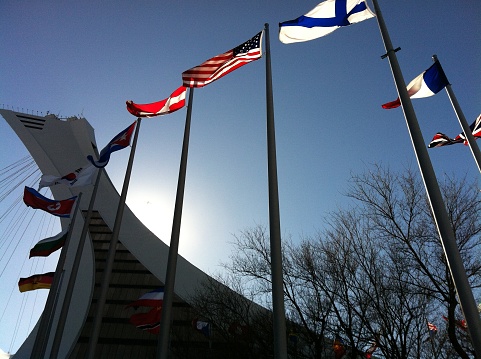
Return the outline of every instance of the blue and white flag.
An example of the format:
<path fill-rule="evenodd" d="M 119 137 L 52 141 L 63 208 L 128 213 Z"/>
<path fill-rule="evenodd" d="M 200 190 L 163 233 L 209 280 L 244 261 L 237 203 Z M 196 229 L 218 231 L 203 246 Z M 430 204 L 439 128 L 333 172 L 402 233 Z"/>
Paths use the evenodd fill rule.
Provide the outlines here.
<path fill-rule="evenodd" d="M 87 158 L 95 167 L 99 168 L 103 168 L 108 164 L 110 157 L 111 153 L 122 149 L 130 145 L 130 141 L 137 122 L 133 122 L 129 127 L 122 131 L 117 135 L 104 147 L 100 153 L 99 160 L 95 161 L 91 155 L 88 155 Z"/>
<path fill-rule="evenodd" d="M 296 19 L 280 23 L 279 39 L 283 43 L 287 44 L 312 40 L 327 35 L 340 27 L 345 26 L 371 18 L 375 16 L 373 12 L 368 7 L 364 0 L 327 0 L 317 5 L 315 8 L 306 14 Z"/>
<path fill-rule="evenodd" d="M 429 97 L 436 94 L 449 84 L 446 76 L 439 62 L 437 60 L 433 65 L 410 82 L 407 87 L 408 94 L 411 99 Z M 395 101 L 389 102 L 382 105 L 382 108 L 387 109 L 392 109 L 400 106 L 399 96 Z"/>

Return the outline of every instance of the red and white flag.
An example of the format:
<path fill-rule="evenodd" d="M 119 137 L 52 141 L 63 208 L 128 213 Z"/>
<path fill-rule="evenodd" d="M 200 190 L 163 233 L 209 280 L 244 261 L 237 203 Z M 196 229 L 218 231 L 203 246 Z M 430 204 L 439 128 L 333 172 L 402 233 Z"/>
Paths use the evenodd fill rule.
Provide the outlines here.
<path fill-rule="evenodd" d="M 132 100 L 126 101 L 127 109 L 131 114 L 137 117 L 150 117 L 164 115 L 174 112 L 185 106 L 186 89 L 183 85 L 177 89 L 167 98 L 163 100 L 156 102 L 148 104 L 135 104 Z"/>
<path fill-rule="evenodd" d="M 77 197 L 77 196 L 72 197 L 68 199 L 58 201 L 49 199 L 43 196 L 32 188 L 26 186 L 24 190 L 24 195 L 23 200 L 26 205 L 35 209 L 40 209 L 49 213 L 56 216 L 61 217 L 68 218 L 70 217 L 70 213 Z"/>

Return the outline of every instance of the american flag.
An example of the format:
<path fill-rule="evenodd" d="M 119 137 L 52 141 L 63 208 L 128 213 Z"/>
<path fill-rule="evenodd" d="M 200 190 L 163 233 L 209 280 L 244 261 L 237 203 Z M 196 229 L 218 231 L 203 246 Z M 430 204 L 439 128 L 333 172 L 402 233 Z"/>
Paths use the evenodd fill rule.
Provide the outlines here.
<path fill-rule="evenodd" d="M 249 40 L 238 46 L 222 54 L 216 56 L 195 67 L 192 68 L 182 73 L 183 85 L 187 87 L 202 87 L 222 77 L 248 63 L 259 59 L 262 55 L 261 43 L 262 41 L 262 31 Z"/>
<path fill-rule="evenodd" d="M 430 322 L 427 323 L 429 331 L 431 331 L 435 332 L 439 329 L 432 323 Z"/>

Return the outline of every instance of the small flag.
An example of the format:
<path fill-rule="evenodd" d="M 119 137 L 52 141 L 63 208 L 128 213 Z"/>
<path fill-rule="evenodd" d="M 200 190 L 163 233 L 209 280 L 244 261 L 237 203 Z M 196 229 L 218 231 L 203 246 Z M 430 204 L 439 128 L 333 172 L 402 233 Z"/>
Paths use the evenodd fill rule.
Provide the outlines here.
<path fill-rule="evenodd" d="M 144 330 L 154 334 L 158 334 L 160 327 L 161 311 L 161 307 L 153 307 L 149 312 L 143 313 L 137 313 L 132 315 L 129 320 L 131 324 L 142 330 Z"/>
<path fill-rule="evenodd" d="M 93 184 L 93 180 L 96 169 L 97 168 L 91 165 L 86 165 L 88 166 L 81 167 L 70 173 L 62 177 L 58 176 L 50 175 L 42 175 L 40 181 L 38 190 L 44 187 L 48 187 L 59 184 L 64 184 L 70 187 L 76 187 L 85 186 Z"/>
<path fill-rule="evenodd" d="M 433 323 L 429 322 L 427 323 L 428 327 L 428 330 L 431 331 L 437 332 L 438 329 Z"/>
<path fill-rule="evenodd" d="M 127 307 L 132 307 L 136 308 L 141 306 L 148 307 L 161 307 L 163 302 L 164 290 L 163 288 L 159 288 L 144 294 L 136 300 L 126 306 Z"/>
<path fill-rule="evenodd" d="M 464 133 L 465 132 L 460 133 L 455 139 L 452 139 L 442 133 L 438 132 L 433 138 L 428 146 L 429 148 L 445 146 L 446 145 L 450 145 L 458 143 L 464 143 L 465 146 L 469 144 Z M 472 131 L 472 134 L 476 140 L 481 137 L 481 113 L 476 119 L 470 126 L 470 130 Z"/>
<path fill-rule="evenodd" d="M 462 138 L 458 140 L 456 139 L 452 139 L 445 135 L 445 134 L 439 132 L 435 134 L 435 135 L 431 141 L 428 146 L 428 148 L 440 147 L 448 145 L 450 145 L 463 142 Z"/>
<path fill-rule="evenodd" d="M 222 54 L 216 56 L 206 61 L 200 65 L 190 69 L 182 73 L 183 85 L 187 87 L 202 87 L 224 76 L 248 63 L 259 59 L 262 55 L 261 45 L 263 32 L 261 31 L 252 38 L 244 43 Z"/>
<path fill-rule="evenodd" d="M 105 167 L 108 163 L 110 158 L 111 153 L 125 148 L 130 145 L 130 141 L 137 122 L 133 122 L 129 127 L 122 131 L 117 135 L 104 147 L 100 153 L 99 160 L 95 161 L 91 155 L 88 155 L 87 158 L 95 167 L 101 168 Z"/>
<path fill-rule="evenodd" d="M 335 358 L 338 359 L 342 358 L 346 352 L 343 341 L 338 334 L 336 336 L 333 342 L 333 350 L 335 354 Z"/>
<path fill-rule="evenodd" d="M 449 83 L 443 70 L 439 62 L 437 60 L 433 65 L 410 82 L 407 87 L 408 94 L 410 98 L 423 98 L 432 96 L 442 90 Z M 400 106 L 399 96 L 395 101 L 389 102 L 382 105 L 382 108 L 387 109 L 392 109 Z"/>
<path fill-rule="evenodd" d="M 370 347 L 366 350 L 365 354 L 365 358 L 370 359 L 372 358 L 372 354 L 375 352 L 378 347 L 379 344 L 377 343 L 379 342 L 378 337 L 379 336 L 378 334 L 376 339 L 374 339 L 374 340 Z"/>
<path fill-rule="evenodd" d="M 131 100 L 126 102 L 127 110 L 133 115 L 137 117 L 150 117 L 168 114 L 178 110 L 185 106 L 186 88 L 183 86 L 181 86 L 171 94 L 169 98 L 162 100 L 158 102 L 147 104 L 135 104 Z"/>
<path fill-rule="evenodd" d="M 34 257 L 44 257 L 48 256 L 63 246 L 67 237 L 68 233 L 68 229 L 61 232 L 55 236 L 44 239 L 38 242 L 30 251 L 29 258 Z"/>
<path fill-rule="evenodd" d="M 18 284 L 20 292 L 24 292 L 39 289 L 49 289 L 53 283 L 54 272 L 47 272 L 49 273 L 39 274 L 33 275 L 27 278 L 20 278 Z"/>
<path fill-rule="evenodd" d="M 364 0 L 326 0 L 318 5 L 308 13 L 293 20 L 280 23 L 279 40 L 283 43 L 287 44 L 312 40 L 329 34 L 340 27 L 346 26 L 372 18 L 375 16 L 369 8 Z"/>
<path fill-rule="evenodd" d="M 77 196 L 72 197 L 68 199 L 58 201 L 49 199 L 43 196 L 32 188 L 26 186 L 24 190 L 24 195 L 23 200 L 26 205 L 35 209 L 40 209 L 45 211 L 51 214 L 59 217 L 68 218 L 70 217 L 70 213 L 77 197 Z"/>
<path fill-rule="evenodd" d="M 194 320 L 193 318 L 192 324 L 194 328 L 195 329 L 207 337 L 209 337 L 211 334 L 210 327 L 211 329 L 210 323 L 203 321 L 197 319 L 199 318 L 195 318 Z"/>

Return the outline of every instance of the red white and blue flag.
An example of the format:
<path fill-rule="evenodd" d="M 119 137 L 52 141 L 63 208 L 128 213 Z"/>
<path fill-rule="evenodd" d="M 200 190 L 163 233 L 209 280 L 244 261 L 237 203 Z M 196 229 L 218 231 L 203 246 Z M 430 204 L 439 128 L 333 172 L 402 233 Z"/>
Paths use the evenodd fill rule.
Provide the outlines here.
<path fill-rule="evenodd" d="M 187 87 L 202 87 L 224 76 L 248 63 L 259 59 L 262 55 L 262 51 L 261 47 L 263 30 L 249 40 L 234 48 L 222 54 L 216 56 L 195 67 L 188 70 L 182 73 L 183 85 Z"/>
<path fill-rule="evenodd" d="M 164 294 L 164 290 L 163 288 L 159 288 L 144 294 L 136 300 L 126 306 L 127 307 L 134 307 L 134 308 L 143 306 L 144 307 L 157 307 L 162 306 Z"/>
<path fill-rule="evenodd" d="M 159 334 L 161 315 L 161 307 L 153 307 L 149 312 L 145 313 L 136 313 L 132 315 L 129 320 L 131 324 L 135 326 L 139 329 L 147 331 L 154 334 Z"/>
<path fill-rule="evenodd" d="M 111 153 L 125 148 L 129 146 L 133 132 L 135 128 L 136 122 L 133 122 L 129 127 L 122 131 L 111 140 L 102 150 L 99 157 L 98 161 L 95 161 L 91 155 L 87 156 L 87 158 L 95 167 L 99 168 L 103 168 L 108 164 L 110 157 Z"/>
<path fill-rule="evenodd" d="M 428 148 L 440 147 L 453 144 L 460 143 L 464 143 L 465 146 L 469 144 L 463 131 L 462 133 L 461 133 L 453 139 L 449 137 L 442 133 L 437 132 L 429 144 Z M 475 139 L 481 138 L 481 113 L 474 122 L 470 125 L 470 129 Z"/>
<path fill-rule="evenodd" d="M 368 7 L 364 0 L 327 0 L 320 3 L 313 9 L 306 14 L 293 20 L 283 22 L 279 24 L 279 40 L 283 43 L 288 44 L 312 40 L 329 34 L 341 27 L 347 26 L 374 17 L 373 13 Z"/>
<path fill-rule="evenodd" d="M 45 211 L 53 215 L 60 217 L 66 218 L 70 217 L 71 211 L 77 197 L 77 196 L 72 197 L 68 199 L 56 201 L 56 200 L 49 199 L 43 196 L 34 189 L 26 186 L 24 190 L 24 195 L 23 199 L 25 204 L 30 207 L 36 209 L 40 209 Z"/>
<path fill-rule="evenodd" d="M 445 74 L 439 62 L 435 60 L 435 63 L 425 71 L 419 75 L 408 84 L 407 89 L 410 99 L 419 98 L 423 98 L 432 96 L 442 90 L 449 83 Z M 401 105 L 399 97 L 394 101 L 382 104 L 382 108 L 387 109 L 391 109 L 399 107 Z"/>
<path fill-rule="evenodd" d="M 127 110 L 133 115 L 137 117 L 150 117 L 164 115 L 171 113 L 180 109 L 185 106 L 186 87 L 182 86 L 177 89 L 166 99 L 156 102 L 148 104 L 137 104 L 130 100 L 126 102 Z"/>

